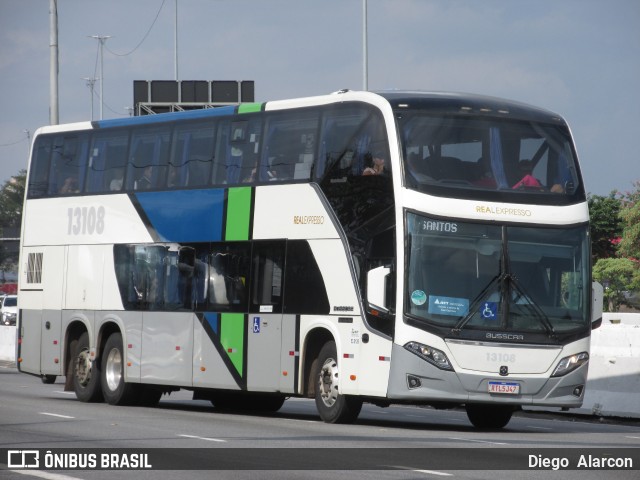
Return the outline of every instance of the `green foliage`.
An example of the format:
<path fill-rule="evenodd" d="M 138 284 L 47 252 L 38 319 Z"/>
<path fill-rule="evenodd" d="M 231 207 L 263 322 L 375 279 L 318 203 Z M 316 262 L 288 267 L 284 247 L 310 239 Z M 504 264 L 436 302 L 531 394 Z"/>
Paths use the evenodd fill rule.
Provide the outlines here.
<path fill-rule="evenodd" d="M 607 258 L 605 259 L 599 259 L 593 268 L 593 278 L 604 286 L 605 311 L 614 312 L 618 311 L 621 305 L 628 305 L 626 298 L 626 293 L 640 289 L 640 270 L 637 263 L 630 259 L 626 258 Z"/>
<path fill-rule="evenodd" d="M 24 197 L 26 177 L 26 171 L 22 170 L 17 175 L 6 181 L 0 192 L 0 228 L 14 227 L 18 228 L 21 226 L 22 210 Z"/>
<path fill-rule="evenodd" d="M 592 253 L 594 260 L 605 258 L 616 257 L 616 246 L 613 241 L 622 235 L 622 221 L 619 215 L 622 203 L 620 199 L 616 197 L 616 192 L 612 192 L 608 197 L 594 195 L 589 197 L 588 202 L 590 217 L 590 230 L 592 246 Z"/>
<path fill-rule="evenodd" d="M 640 181 L 636 181 L 634 184 L 636 191 L 626 193 L 622 198 L 621 210 L 619 215 L 623 223 L 623 228 L 622 237 L 619 246 L 619 252 L 624 256 L 640 261 Z"/>

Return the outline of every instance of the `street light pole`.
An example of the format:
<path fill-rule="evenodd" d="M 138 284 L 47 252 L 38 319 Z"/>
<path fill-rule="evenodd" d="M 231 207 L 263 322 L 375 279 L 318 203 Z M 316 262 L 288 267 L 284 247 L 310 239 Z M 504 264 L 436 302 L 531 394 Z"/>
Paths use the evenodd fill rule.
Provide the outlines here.
<path fill-rule="evenodd" d="M 94 119 L 94 86 L 97 79 L 98 78 L 92 77 L 83 77 L 86 82 L 87 86 L 90 90 L 91 98 L 91 121 L 95 120 Z"/>
<path fill-rule="evenodd" d="M 100 120 L 104 119 L 103 118 L 103 112 L 104 100 L 103 91 L 104 83 L 103 54 L 103 50 L 104 44 L 111 36 L 92 35 L 90 38 L 98 39 L 99 43 L 100 71 Z"/>
<path fill-rule="evenodd" d="M 59 111 L 58 88 L 58 35 L 57 0 L 50 0 L 49 12 L 50 14 L 50 125 L 57 125 L 59 122 Z"/>
<path fill-rule="evenodd" d="M 363 88 L 366 92 L 368 89 L 368 45 L 367 22 L 367 0 L 363 0 L 362 6 L 363 8 Z"/>

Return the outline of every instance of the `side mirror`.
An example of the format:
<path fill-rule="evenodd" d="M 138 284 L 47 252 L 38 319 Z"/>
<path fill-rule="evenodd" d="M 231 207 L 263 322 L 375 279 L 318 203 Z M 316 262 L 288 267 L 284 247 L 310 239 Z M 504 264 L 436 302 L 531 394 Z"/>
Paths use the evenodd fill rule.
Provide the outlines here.
<path fill-rule="evenodd" d="M 369 307 L 384 313 L 389 313 L 387 294 L 388 290 L 387 280 L 388 281 L 391 270 L 389 267 L 381 266 L 368 271 L 367 276 L 367 299 Z"/>
<path fill-rule="evenodd" d="M 603 294 L 604 290 L 602 285 L 597 282 L 592 282 L 592 316 L 591 320 L 592 324 L 592 330 L 600 327 L 602 323 L 603 309 Z"/>

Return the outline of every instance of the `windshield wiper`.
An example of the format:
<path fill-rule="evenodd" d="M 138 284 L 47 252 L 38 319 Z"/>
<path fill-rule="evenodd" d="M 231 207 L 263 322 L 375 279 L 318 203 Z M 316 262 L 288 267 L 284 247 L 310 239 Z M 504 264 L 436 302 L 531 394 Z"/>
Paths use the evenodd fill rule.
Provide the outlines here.
<path fill-rule="evenodd" d="M 514 300 L 514 304 L 523 297 L 527 303 L 519 304 L 528 310 L 532 316 L 539 320 L 540 323 L 544 328 L 550 338 L 555 339 L 557 338 L 555 330 L 551 322 L 545 312 L 541 309 L 522 285 L 517 280 L 515 276 L 512 276 L 510 280 L 513 290 L 517 293 L 517 297 Z"/>
<path fill-rule="evenodd" d="M 471 321 L 478 305 L 482 303 L 485 299 L 485 296 L 493 287 L 502 283 L 506 274 L 502 273 L 495 276 L 485 287 L 473 300 L 470 305 L 467 314 L 458 321 L 451 331 L 453 334 L 459 334 L 469 321 Z"/>

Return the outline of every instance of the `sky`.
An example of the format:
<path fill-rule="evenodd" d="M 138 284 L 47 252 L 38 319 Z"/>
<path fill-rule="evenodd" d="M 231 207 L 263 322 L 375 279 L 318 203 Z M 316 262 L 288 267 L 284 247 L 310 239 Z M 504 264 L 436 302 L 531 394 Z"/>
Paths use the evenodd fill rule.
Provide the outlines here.
<path fill-rule="evenodd" d="M 574 134 L 587 192 L 598 195 L 633 189 L 633 182 L 640 179 L 640 157 L 636 144 L 640 139 L 640 0 L 367 0 L 368 90 L 402 89 L 477 93 L 522 101 L 554 111 L 565 117 Z M 256 102 L 325 94 L 345 88 L 363 89 L 363 0 L 177 0 L 178 80 L 254 80 Z M 59 123 L 91 120 L 92 95 L 85 78 L 99 78 L 98 42 L 92 35 L 110 36 L 103 51 L 103 118 L 126 117 L 133 106 L 133 80 L 175 80 L 176 0 L 57 0 L 59 61 Z M 50 35 L 49 0 L 0 0 L 0 185 L 27 166 L 29 141 L 38 127 L 49 124 Z M 94 119 L 100 118 L 99 79 L 94 88 Z"/>

